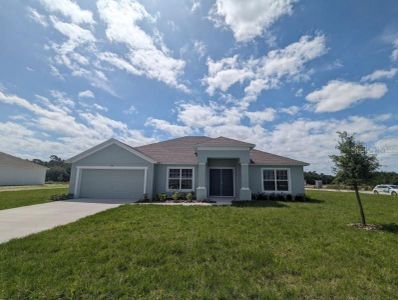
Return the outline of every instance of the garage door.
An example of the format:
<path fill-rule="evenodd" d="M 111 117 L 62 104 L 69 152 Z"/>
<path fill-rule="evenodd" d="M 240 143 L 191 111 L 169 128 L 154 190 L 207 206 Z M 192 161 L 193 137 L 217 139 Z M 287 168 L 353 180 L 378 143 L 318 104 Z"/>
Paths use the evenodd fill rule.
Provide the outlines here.
<path fill-rule="evenodd" d="M 144 187 L 144 170 L 122 170 L 118 169 L 114 170 L 110 169 L 83 169 L 81 174 L 80 193 L 80 197 L 84 198 L 111 199 L 128 199 L 137 200 L 142 198 Z"/>

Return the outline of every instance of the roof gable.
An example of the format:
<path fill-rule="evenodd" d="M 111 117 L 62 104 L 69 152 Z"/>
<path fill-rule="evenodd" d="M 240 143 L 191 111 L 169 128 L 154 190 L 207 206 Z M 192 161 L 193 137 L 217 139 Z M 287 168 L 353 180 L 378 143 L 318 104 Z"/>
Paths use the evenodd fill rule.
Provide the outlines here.
<path fill-rule="evenodd" d="M 73 157 L 68 159 L 66 162 L 70 163 L 74 163 L 95 153 L 112 145 L 116 145 L 138 156 L 147 161 L 152 163 L 156 163 L 157 162 L 150 157 L 132 147 L 113 138 L 110 139 L 85 151 Z"/>

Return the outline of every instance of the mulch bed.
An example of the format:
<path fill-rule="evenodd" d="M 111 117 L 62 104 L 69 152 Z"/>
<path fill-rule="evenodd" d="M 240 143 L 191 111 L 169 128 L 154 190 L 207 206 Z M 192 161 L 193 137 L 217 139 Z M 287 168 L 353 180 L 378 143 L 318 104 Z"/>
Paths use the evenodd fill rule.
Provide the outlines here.
<path fill-rule="evenodd" d="M 369 231 L 381 230 L 382 229 L 382 225 L 376 224 L 368 224 L 364 225 L 360 223 L 350 223 L 352 224 L 348 224 L 348 226 Z"/>

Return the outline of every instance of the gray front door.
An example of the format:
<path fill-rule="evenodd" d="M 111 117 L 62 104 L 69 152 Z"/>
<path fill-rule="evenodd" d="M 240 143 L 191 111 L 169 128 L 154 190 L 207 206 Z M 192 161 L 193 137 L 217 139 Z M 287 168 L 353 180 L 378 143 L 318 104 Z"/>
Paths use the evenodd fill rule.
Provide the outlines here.
<path fill-rule="evenodd" d="M 234 187 L 233 186 L 233 169 L 210 169 L 209 175 L 209 195 L 212 196 L 233 196 Z"/>

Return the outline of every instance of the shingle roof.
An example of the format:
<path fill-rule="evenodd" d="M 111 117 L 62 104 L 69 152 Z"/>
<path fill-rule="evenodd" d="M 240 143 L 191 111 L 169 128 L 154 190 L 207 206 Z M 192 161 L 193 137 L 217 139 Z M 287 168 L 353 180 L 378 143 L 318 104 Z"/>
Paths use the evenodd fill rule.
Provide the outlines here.
<path fill-rule="evenodd" d="M 250 153 L 252 163 L 254 164 L 263 165 L 302 165 L 304 166 L 309 165 L 308 163 L 296 160 L 281 156 L 265 152 L 258 150 L 253 149 Z"/>
<path fill-rule="evenodd" d="M 202 136 L 188 136 L 179 138 L 133 148 L 150 157 L 158 163 L 169 164 L 197 164 L 197 158 L 195 154 L 195 148 L 200 145 L 201 146 L 240 146 L 251 147 L 255 145 L 223 137 L 213 138 Z M 251 164 L 268 165 L 308 165 L 307 163 L 288 158 L 257 150 L 250 150 L 251 156 Z"/>
<path fill-rule="evenodd" d="M 221 137 L 213 138 L 208 140 L 203 143 L 197 145 L 197 146 L 206 147 L 214 147 L 231 146 L 244 147 L 248 147 L 252 148 L 256 145 L 237 140 L 220 136 Z"/>
<path fill-rule="evenodd" d="M 165 141 L 133 148 L 150 157 L 159 163 L 186 164 L 197 164 L 197 159 L 195 153 L 194 146 L 198 144 L 203 143 L 212 139 L 204 136 L 188 136 Z"/>
<path fill-rule="evenodd" d="M 2 152 L 0 152 L 0 167 L 3 166 L 17 166 L 30 167 L 43 168 L 47 169 L 47 167 L 40 165 L 24 159 Z"/>

